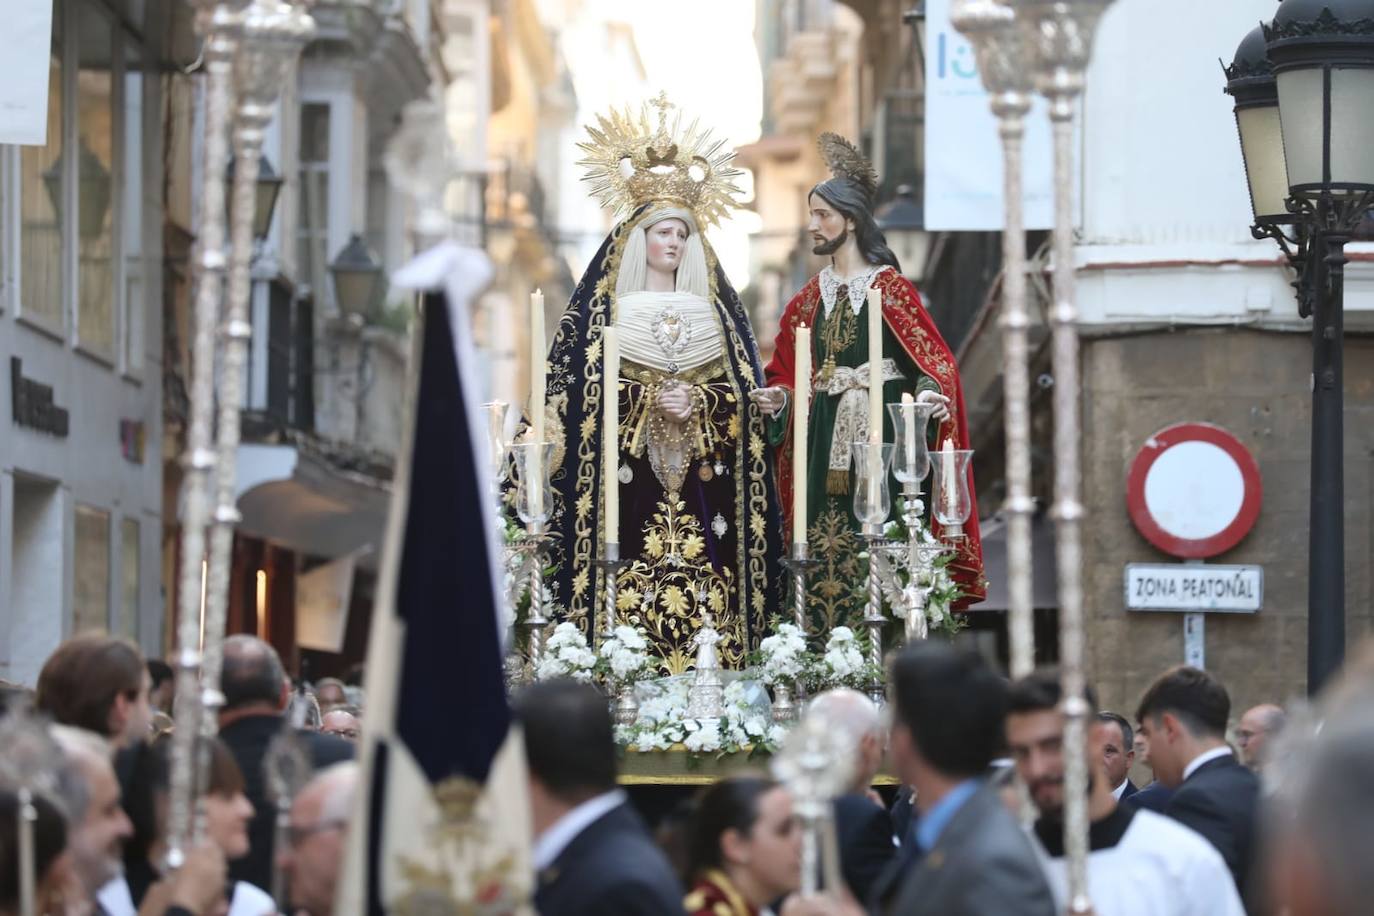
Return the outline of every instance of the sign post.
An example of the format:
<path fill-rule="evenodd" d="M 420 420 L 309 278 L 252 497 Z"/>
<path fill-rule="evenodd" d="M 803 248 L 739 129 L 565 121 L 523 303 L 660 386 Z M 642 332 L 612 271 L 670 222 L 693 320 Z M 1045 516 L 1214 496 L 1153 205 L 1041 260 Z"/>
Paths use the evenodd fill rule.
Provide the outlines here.
<path fill-rule="evenodd" d="M 1205 668 L 1205 614 L 1210 613 L 1257 613 L 1263 602 L 1263 567 L 1206 565 L 1204 559 L 1229 551 L 1249 533 L 1257 519 L 1263 494 L 1258 467 L 1249 450 L 1230 433 L 1211 424 L 1185 423 L 1165 428 L 1148 439 L 1133 461 L 1127 480 L 1127 500 L 1130 517 L 1141 534 L 1156 547 L 1185 561 L 1181 564 L 1127 564 L 1125 571 L 1125 606 L 1128 611 L 1184 612 L 1184 664 Z"/>

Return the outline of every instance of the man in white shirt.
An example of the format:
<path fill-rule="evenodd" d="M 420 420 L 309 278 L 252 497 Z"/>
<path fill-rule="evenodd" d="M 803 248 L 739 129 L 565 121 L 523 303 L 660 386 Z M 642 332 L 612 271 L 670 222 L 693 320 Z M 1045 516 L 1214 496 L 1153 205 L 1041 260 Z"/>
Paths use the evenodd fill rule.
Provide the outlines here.
<path fill-rule="evenodd" d="M 1093 719 L 1087 751 L 1090 772 L 1088 888 L 1097 916 L 1244 916 L 1245 911 L 1220 854 L 1195 832 L 1155 812 L 1119 806 L 1106 775 L 1102 750 L 1112 723 Z M 1067 907 L 1067 877 L 1063 843 L 1064 718 L 1060 708 L 1061 690 L 1057 672 L 1049 670 L 1034 673 L 1011 684 L 1006 723 L 1007 742 L 1017 770 L 1041 816 L 1033 826 L 1036 847 L 1061 913 Z"/>
<path fill-rule="evenodd" d="M 1141 730 L 1149 742 L 1151 762 L 1158 781 L 1175 790 L 1163 812 L 1201 834 L 1222 854 L 1242 896 L 1250 895 L 1249 872 L 1255 848 L 1256 816 L 1259 800 L 1259 782 L 1254 773 L 1240 764 L 1224 740 L 1230 709 L 1229 695 L 1223 685 L 1204 670 L 1179 665 L 1162 673 L 1144 694 L 1136 711 Z"/>
<path fill-rule="evenodd" d="M 515 711 L 522 726 L 528 767 L 537 888 L 534 902 L 541 916 L 658 916 L 683 913 L 683 890 L 667 860 L 617 786 L 616 753 L 606 697 L 595 688 L 569 680 L 557 679 L 529 685 L 515 699 Z"/>

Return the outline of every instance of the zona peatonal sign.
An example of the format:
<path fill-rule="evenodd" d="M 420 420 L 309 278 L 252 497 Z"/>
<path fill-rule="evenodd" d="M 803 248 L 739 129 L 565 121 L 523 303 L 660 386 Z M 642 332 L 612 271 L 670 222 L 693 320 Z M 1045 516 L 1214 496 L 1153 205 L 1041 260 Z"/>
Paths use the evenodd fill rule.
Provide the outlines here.
<path fill-rule="evenodd" d="M 1196 611 L 1238 613 L 1253 613 L 1261 609 L 1263 597 L 1263 568 L 1255 565 L 1149 564 L 1127 564 L 1125 580 L 1125 597 L 1127 610 Z"/>
<path fill-rule="evenodd" d="M 1232 550 L 1253 528 L 1260 512 L 1262 489 L 1258 465 L 1250 451 L 1232 433 L 1209 423 L 1180 423 L 1158 431 L 1146 441 L 1133 461 L 1127 478 L 1127 506 L 1131 520 L 1142 536 L 1161 551 L 1191 562 L 1179 564 L 1126 564 L 1124 585 L 1127 610 L 1252 613 L 1261 609 L 1263 597 L 1263 568 L 1258 566 L 1208 565 L 1200 561 Z"/>

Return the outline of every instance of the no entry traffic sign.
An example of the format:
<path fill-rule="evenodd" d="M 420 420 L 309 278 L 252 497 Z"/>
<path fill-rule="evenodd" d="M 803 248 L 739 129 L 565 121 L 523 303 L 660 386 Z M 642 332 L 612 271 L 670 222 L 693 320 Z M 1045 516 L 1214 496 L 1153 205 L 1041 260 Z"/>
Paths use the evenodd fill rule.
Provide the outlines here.
<path fill-rule="evenodd" d="M 1201 423 L 1184 423 L 1164 428 L 1148 439 L 1132 463 L 1127 479 L 1127 505 L 1132 522 L 1144 537 L 1162 551 L 1181 558 L 1197 559 L 1215 556 L 1230 550 L 1248 534 L 1258 517 L 1263 493 L 1258 466 L 1252 454 L 1235 436 L 1218 426 Z"/>

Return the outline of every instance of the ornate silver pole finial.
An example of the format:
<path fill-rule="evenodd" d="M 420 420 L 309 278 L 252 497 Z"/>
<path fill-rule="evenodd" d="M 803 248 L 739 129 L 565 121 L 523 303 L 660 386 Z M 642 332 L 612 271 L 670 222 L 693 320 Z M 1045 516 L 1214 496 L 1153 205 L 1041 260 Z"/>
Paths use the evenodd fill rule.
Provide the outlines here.
<path fill-rule="evenodd" d="M 20 916 L 37 916 L 35 875 L 36 867 L 34 828 L 38 816 L 34 803 L 35 793 L 54 791 L 57 768 L 62 762 L 62 753 L 41 720 L 35 716 L 25 703 L 16 703 L 0 721 L 0 787 L 16 792 L 18 806 L 17 830 L 18 898 Z"/>
<path fill-rule="evenodd" d="M 853 776 L 855 749 L 847 730 L 834 728 L 823 717 L 812 712 L 807 714 L 789 734 L 772 764 L 773 773 L 792 792 L 796 812 L 803 829 L 801 888 L 802 894 L 815 894 L 819 889 L 819 877 L 824 874 L 826 887 L 839 887 L 839 858 L 831 802 L 846 790 Z"/>
<path fill-rule="evenodd" d="M 190 406 L 186 432 L 187 446 L 181 460 L 184 470 L 178 586 L 176 699 L 169 795 L 167 865 L 179 868 L 191 833 L 195 793 L 194 741 L 201 728 L 202 709 L 200 696 L 202 601 L 206 572 L 206 527 L 210 518 L 209 489 L 216 456 L 212 448 L 212 420 L 214 405 L 215 327 L 219 319 L 226 262 L 224 177 L 228 162 L 227 136 L 233 95 L 232 67 L 239 36 L 243 0 L 195 0 L 195 28 L 204 41 L 205 99 L 205 134 L 199 216 L 196 228 L 196 254 L 193 260 L 196 294 L 192 318 Z"/>
<path fill-rule="evenodd" d="M 1074 113 L 1083 89 L 1095 29 L 1110 0 L 1016 0 L 1016 11 L 1024 40 L 1033 58 L 1037 87 L 1049 102 L 1054 138 L 1055 223 L 1053 236 L 1054 278 L 1053 332 L 1055 497 L 1053 512 L 1056 527 L 1060 625 L 1060 646 L 1065 718 L 1065 842 L 1068 865 L 1069 913 L 1078 915 L 1093 912 L 1087 886 L 1088 839 L 1086 733 L 1088 706 L 1085 700 L 1083 608 L 1081 577 L 1081 529 L 1084 512 L 1081 494 L 1078 339 L 1074 255 Z"/>
<path fill-rule="evenodd" d="M 412 229 L 416 246 L 422 249 L 449 235 L 452 223 L 444 208 L 445 191 L 456 172 L 456 158 L 443 106 L 437 98 L 423 97 L 407 103 L 402 111 L 400 126 L 388 144 L 382 160 L 390 182 L 410 198 L 414 209 Z"/>
<path fill-rule="evenodd" d="M 215 501 L 208 562 L 202 682 L 205 713 L 203 733 L 213 736 L 223 696 L 219 689 L 234 529 L 241 516 L 236 507 L 235 465 L 240 439 L 240 417 L 248 344 L 252 334 L 247 306 L 251 289 L 250 265 L 254 249 L 253 222 L 257 181 L 266 127 L 272 118 L 280 89 L 294 68 L 302 47 L 314 32 L 314 22 L 301 6 L 277 0 L 252 0 L 241 13 L 239 46 L 233 63 L 239 97 L 232 135 L 235 159 L 230 216 L 231 249 L 225 314 L 219 332 L 222 341 L 216 445 Z"/>
<path fill-rule="evenodd" d="M 996 0 L 961 0 L 952 11 L 952 22 L 974 47 L 982 82 L 989 93 L 992 112 L 997 117 L 1004 158 L 1004 185 L 1005 229 L 1003 236 L 1002 302 L 1004 406 L 1007 477 L 1008 580 L 1011 676 L 1022 677 L 1033 669 L 1034 651 L 1031 530 L 1034 502 L 1031 496 L 1028 311 L 1023 196 L 1023 142 L 1026 116 L 1032 103 L 1030 54 L 1023 31 L 1017 27 L 1015 12 Z"/>

